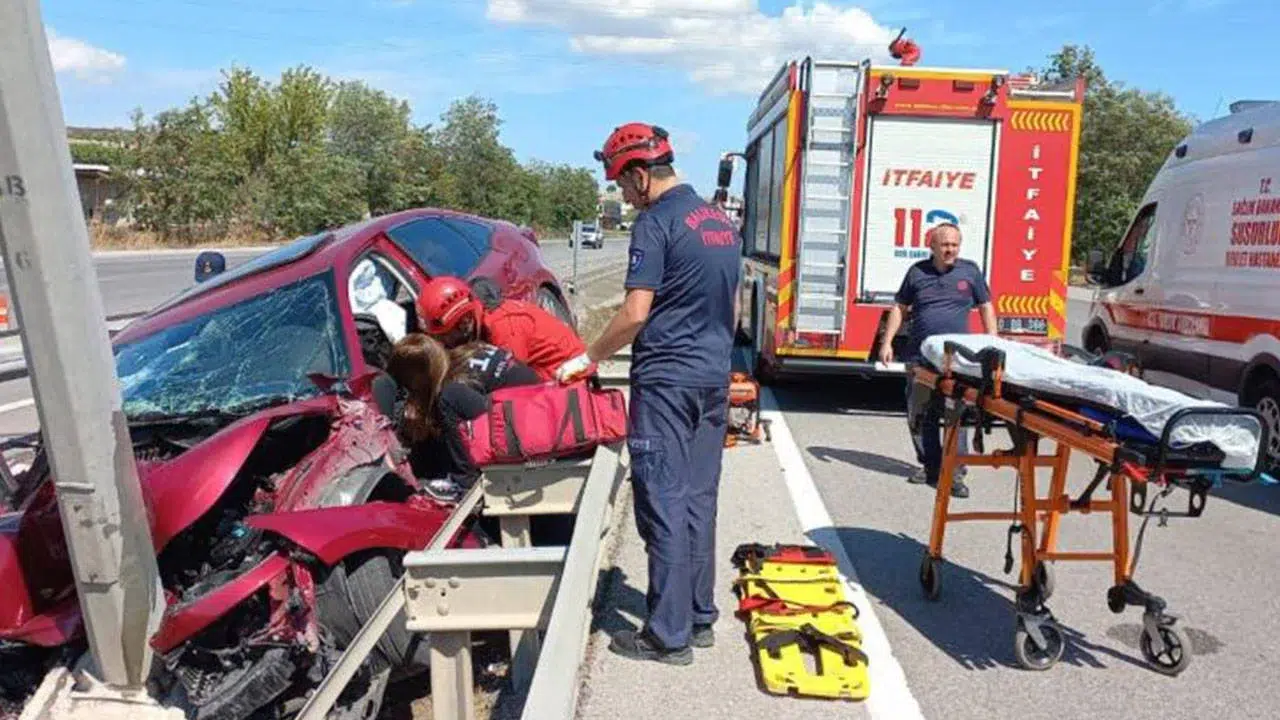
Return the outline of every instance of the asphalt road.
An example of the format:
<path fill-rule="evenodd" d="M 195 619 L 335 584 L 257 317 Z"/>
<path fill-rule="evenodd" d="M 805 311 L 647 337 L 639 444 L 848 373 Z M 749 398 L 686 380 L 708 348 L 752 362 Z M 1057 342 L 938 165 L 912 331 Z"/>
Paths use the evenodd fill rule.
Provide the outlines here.
<path fill-rule="evenodd" d="M 795 446 L 776 441 L 767 456 L 750 447 L 727 451 L 721 489 L 719 555 L 723 562 L 737 542 L 796 542 L 795 518 L 823 518 L 823 525 L 806 524 L 808 541 L 838 543 L 844 549 L 915 703 L 899 703 L 888 684 L 870 690 L 880 705 L 770 699 L 751 681 L 749 653 L 738 620 L 724 614 L 716 627 L 724 647 L 698 653 L 693 667 L 671 669 L 617 659 L 599 645 L 588 663 L 581 717 L 645 717 L 643 708 L 659 706 L 670 720 L 743 716 L 801 720 L 840 711 L 843 717 L 898 720 L 916 703 L 923 718 L 954 720 L 1031 717 L 1065 720 L 1100 718 L 1259 718 L 1280 716 L 1280 689 L 1266 680 L 1277 656 L 1274 639 L 1280 637 L 1280 583 L 1271 544 L 1280 531 L 1280 488 L 1227 486 L 1212 493 L 1203 517 L 1149 523 L 1135 577 L 1140 585 L 1164 599 L 1191 642 L 1192 663 L 1179 677 L 1164 677 L 1148 667 L 1139 648 L 1142 608 L 1132 607 L 1117 616 L 1107 609 L 1106 592 L 1114 580 L 1109 562 L 1055 562 L 1056 591 L 1048 604 L 1070 641 L 1062 661 L 1044 673 L 1021 669 L 1013 656 L 1017 547 L 1014 573 L 1003 572 L 1009 523 L 1002 521 L 954 523 L 946 530 L 941 599 L 926 601 L 917 577 L 929 537 L 935 490 L 905 482 L 917 466 L 904 423 L 902 380 L 790 382 L 771 392 Z M 628 517 L 616 566 L 626 580 L 611 590 L 598 634 L 637 625 L 643 620 L 644 550 Z M 1015 488 L 1014 471 L 973 468 L 969 476 L 971 498 L 953 501 L 953 511 L 1011 511 Z M 1110 551 L 1110 516 L 1076 514 L 1063 519 L 1059 550 Z M 1074 453 L 1067 491 L 1076 496 L 1093 476 L 1089 459 Z M 1069 304 L 1069 340 L 1077 344 L 1089 306 L 1080 292 Z M 722 612 L 728 613 L 736 601 L 727 590 L 733 571 L 722 562 L 717 582 Z M 1165 507 L 1185 511 L 1186 493 L 1177 489 Z M 1008 434 L 992 433 L 987 448 L 1009 447 Z M 1141 519 L 1130 514 L 1130 538 L 1136 538 Z M 811 478 L 815 494 L 796 493 Z M 888 662 L 884 652 L 871 656 L 871 665 Z M 1048 470 L 1041 473 L 1041 493 L 1047 492 Z"/>
<path fill-rule="evenodd" d="M 153 252 L 107 252 L 94 254 L 94 263 L 107 316 L 146 311 L 189 287 L 193 282 L 194 259 L 200 250 L 176 250 Z M 39 428 L 38 416 L 26 378 L 0 383 L 0 438 L 33 432 Z M 583 287 L 601 277 L 622 270 L 626 256 L 626 239 L 607 238 L 602 249 L 578 249 L 579 286 Z M 541 250 L 544 261 L 564 284 L 573 273 L 573 252 L 565 238 L 542 238 Z M 264 249 L 225 249 L 229 269 L 262 253 Z M 0 341 L 0 359 L 20 358 L 22 351 L 18 335 Z M 0 271 L 0 292 L 8 293 L 7 278 Z"/>

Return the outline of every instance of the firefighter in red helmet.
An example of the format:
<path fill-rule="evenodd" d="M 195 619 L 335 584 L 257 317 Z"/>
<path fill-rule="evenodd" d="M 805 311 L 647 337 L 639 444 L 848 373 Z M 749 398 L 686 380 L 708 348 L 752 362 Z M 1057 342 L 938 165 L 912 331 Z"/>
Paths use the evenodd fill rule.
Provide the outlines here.
<path fill-rule="evenodd" d="M 585 345 L 572 328 L 535 303 L 512 299 L 501 299 L 489 308 L 478 298 L 470 285 L 457 277 L 442 276 L 431 279 L 423 289 L 417 301 L 419 321 L 423 331 L 438 338 L 445 346 L 453 348 L 479 339 L 508 350 L 520 361 L 531 367 L 544 380 L 554 379 L 557 368 L 570 359 L 583 352 Z"/>
<path fill-rule="evenodd" d="M 692 647 L 709 647 L 714 641 L 712 627 L 719 615 L 715 603 L 715 523 L 727 408 L 741 246 L 736 224 L 677 177 L 673 169 L 674 152 L 665 129 L 642 123 L 630 123 L 614 129 L 595 158 L 603 164 L 606 180 L 618 183 L 627 201 L 641 211 L 632 226 L 623 306 L 587 351 L 564 365 L 557 374 L 563 382 L 632 343 L 630 413 L 628 434 L 637 527 L 649 554 L 648 616 L 641 630 L 621 632 L 611 640 L 611 650 L 627 657 L 683 665 L 692 661 Z"/>

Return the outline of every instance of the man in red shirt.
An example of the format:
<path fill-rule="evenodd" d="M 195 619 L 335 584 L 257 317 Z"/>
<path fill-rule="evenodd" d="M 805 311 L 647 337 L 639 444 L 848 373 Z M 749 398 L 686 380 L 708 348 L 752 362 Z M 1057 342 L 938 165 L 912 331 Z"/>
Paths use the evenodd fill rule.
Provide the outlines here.
<path fill-rule="evenodd" d="M 449 348 L 479 339 L 510 350 L 517 359 L 534 369 L 542 380 L 554 379 L 558 368 L 567 361 L 585 352 L 585 343 L 572 328 L 534 303 L 509 299 L 503 300 L 494 307 L 486 308 L 467 283 L 455 277 L 443 276 L 433 279 L 425 286 L 416 303 L 421 327 L 426 333 L 436 336 Z"/>

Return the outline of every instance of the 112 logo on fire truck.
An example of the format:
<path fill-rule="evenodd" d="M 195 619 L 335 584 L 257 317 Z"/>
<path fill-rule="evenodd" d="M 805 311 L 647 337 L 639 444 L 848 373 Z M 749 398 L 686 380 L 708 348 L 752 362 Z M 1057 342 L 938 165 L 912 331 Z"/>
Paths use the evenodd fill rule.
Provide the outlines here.
<path fill-rule="evenodd" d="M 947 210 L 933 209 L 925 213 L 919 208 L 900 208 L 894 208 L 894 235 L 895 257 L 905 257 L 916 259 L 929 256 L 930 252 L 924 240 L 925 229 L 941 223 L 961 224 L 959 218 Z"/>

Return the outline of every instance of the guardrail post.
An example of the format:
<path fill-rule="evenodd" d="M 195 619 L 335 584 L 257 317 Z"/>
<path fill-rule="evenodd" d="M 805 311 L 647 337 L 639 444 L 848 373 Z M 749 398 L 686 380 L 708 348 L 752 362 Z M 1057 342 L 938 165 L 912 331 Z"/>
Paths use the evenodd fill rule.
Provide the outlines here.
<path fill-rule="evenodd" d="M 533 630 L 515 630 L 509 631 L 510 650 L 511 654 L 510 681 L 513 688 L 518 692 L 528 687 L 533 675 L 540 649 L 540 639 L 537 629 Z M 514 548 L 532 546 L 531 521 L 530 516 L 511 515 L 501 517 L 500 524 L 502 546 Z"/>
<path fill-rule="evenodd" d="M 471 640 L 471 632 L 436 632 L 431 635 L 430 666 L 433 720 L 473 720 L 475 711 L 474 700 Z"/>

